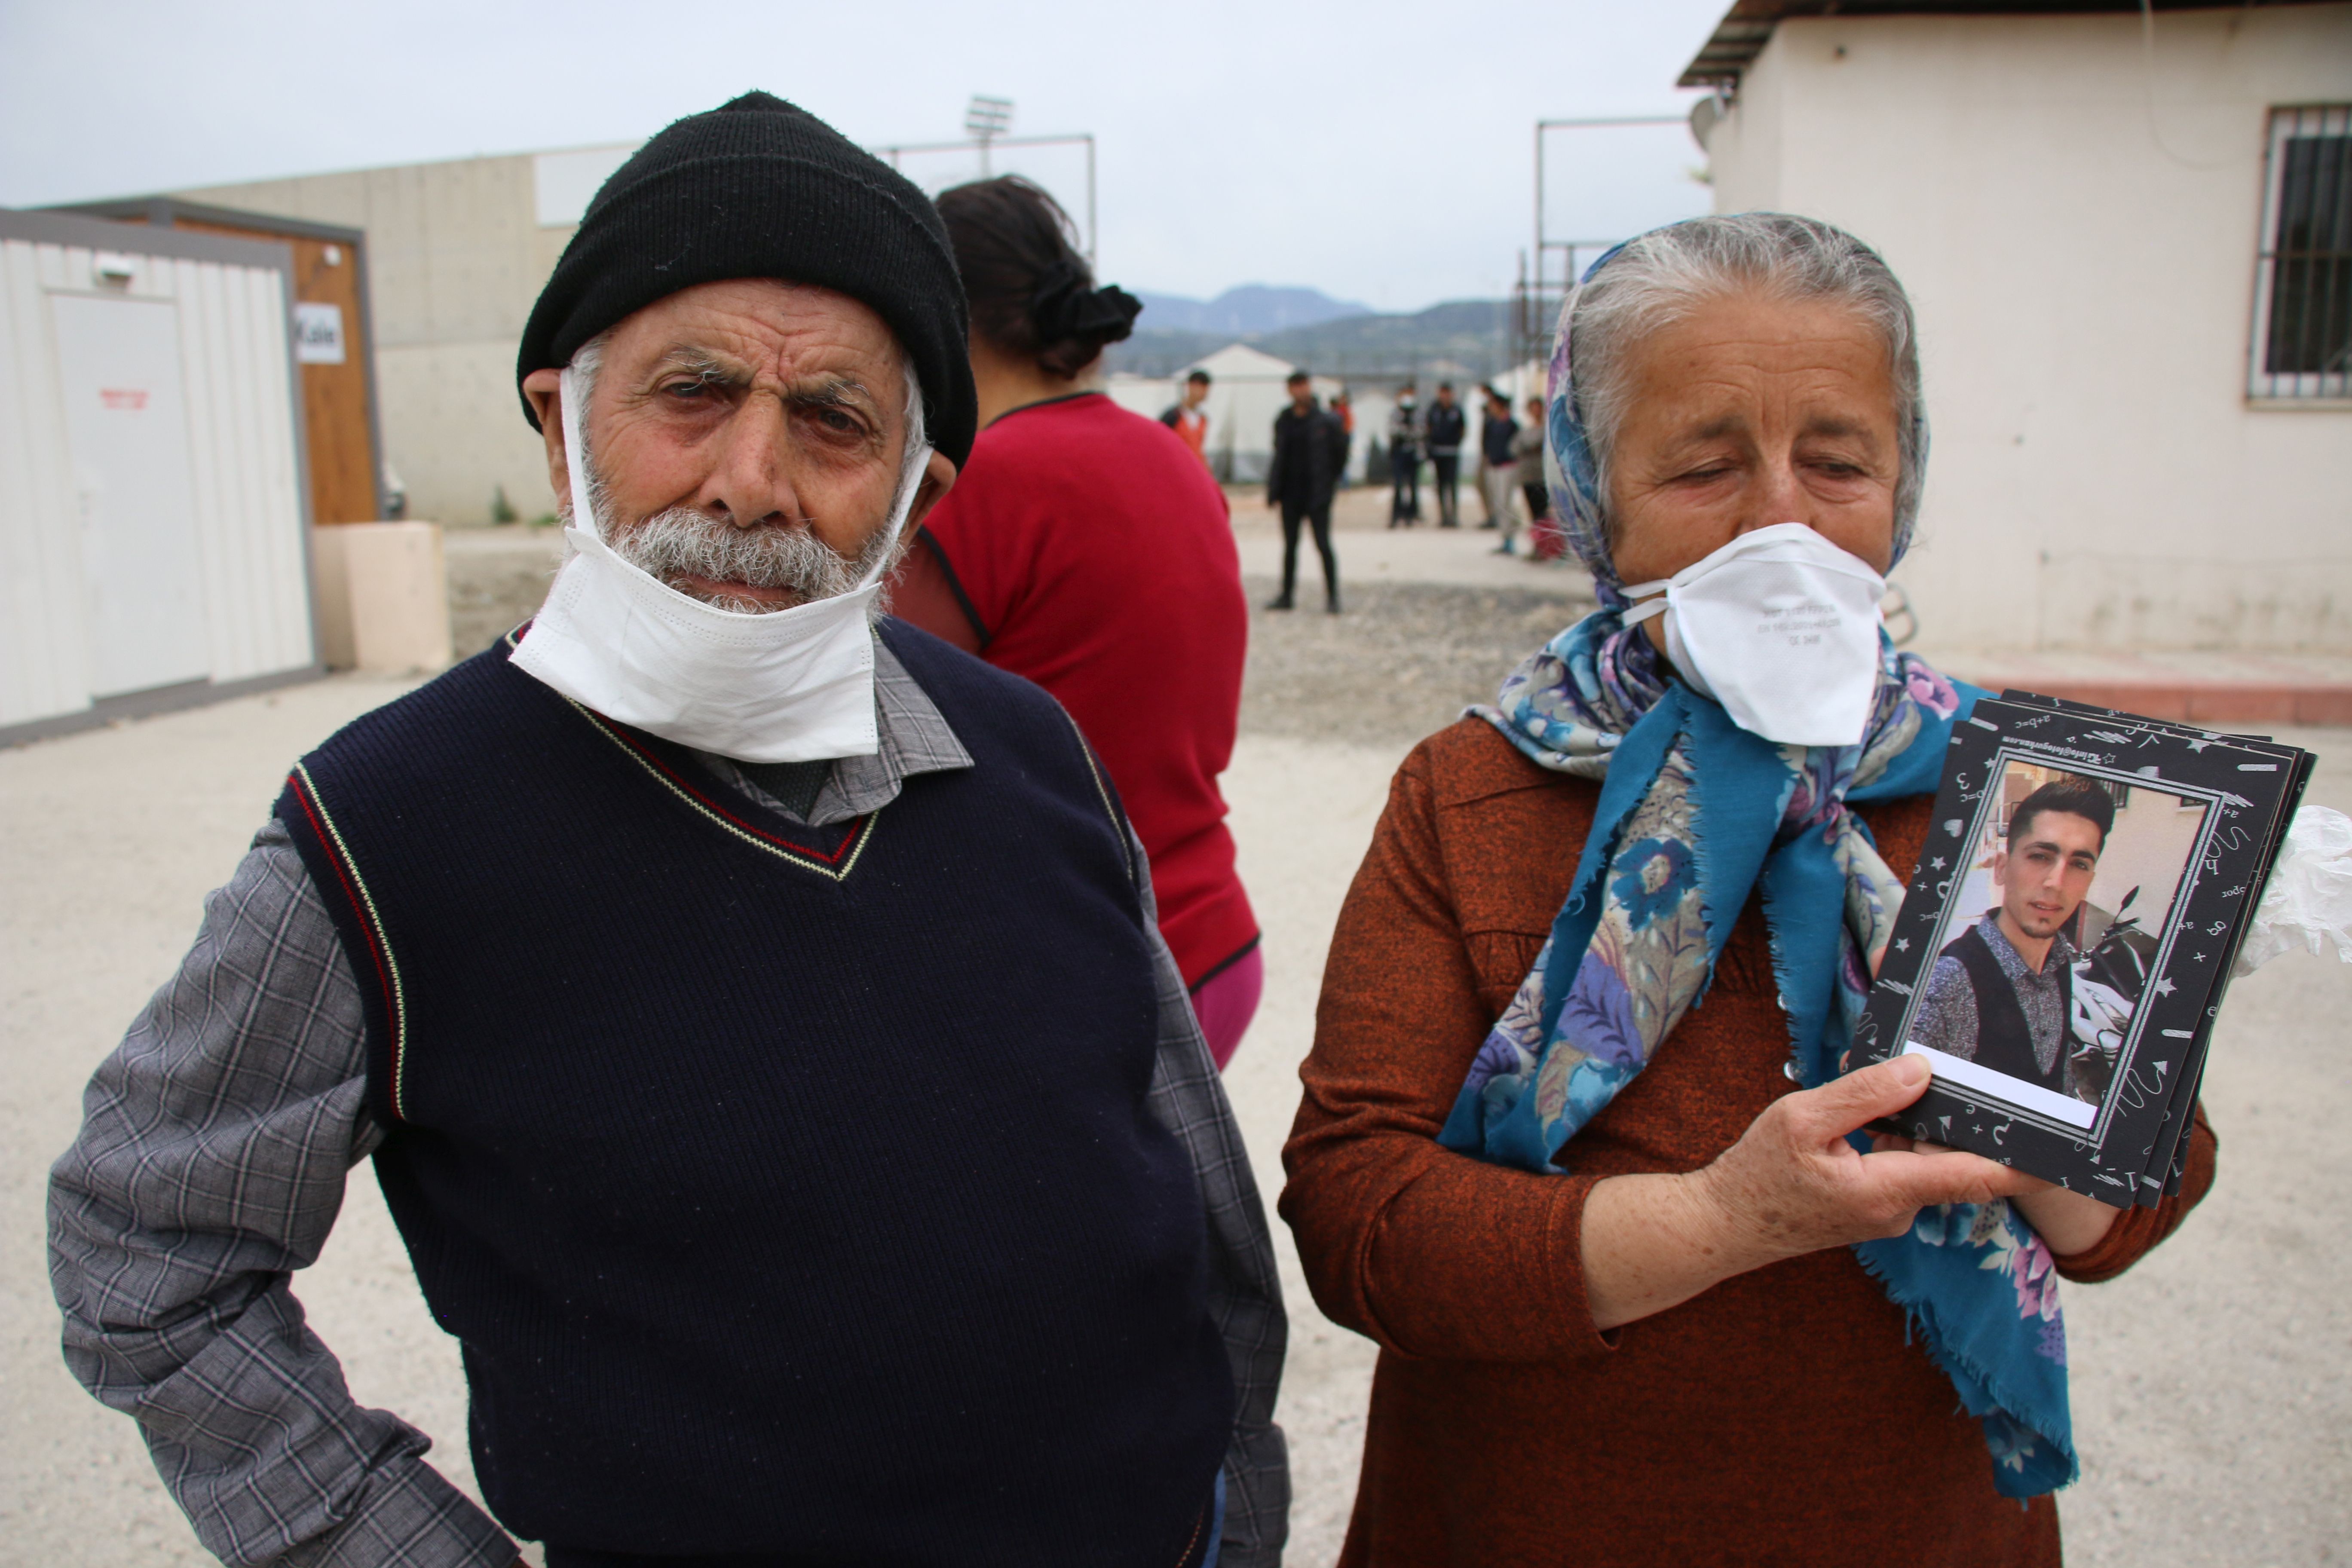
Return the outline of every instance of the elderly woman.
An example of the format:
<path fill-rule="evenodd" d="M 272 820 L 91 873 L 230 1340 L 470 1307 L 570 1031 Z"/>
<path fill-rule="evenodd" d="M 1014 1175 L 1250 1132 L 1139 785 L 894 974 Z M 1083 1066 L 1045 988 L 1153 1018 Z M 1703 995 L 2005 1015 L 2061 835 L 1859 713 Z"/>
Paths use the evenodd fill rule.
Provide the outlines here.
<path fill-rule="evenodd" d="M 1882 640 L 1875 599 L 1912 533 L 1926 446 L 1911 312 L 1897 280 L 1866 247 L 1811 220 L 1756 215 L 1696 219 L 1643 236 L 1596 263 L 1564 312 L 1546 411 L 1555 503 L 1604 606 L 1528 659 L 1488 708 L 1427 740 L 1403 764 L 1335 935 L 1282 1204 L 1323 1310 L 1381 1344 L 1345 1563 L 2057 1563 L 2056 1489 L 2075 1474 L 2055 1280 L 2112 1278 L 2168 1234 L 2211 1182 L 2214 1141 L 2200 1115 L 2182 1193 L 2157 1208 L 2118 1212 L 1966 1153 L 1849 1135 L 1923 1091 L 1916 1058 L 1839 1075 L 1846 1037 L 1925 833 L 1946 739 L 1971 697 Z"/>

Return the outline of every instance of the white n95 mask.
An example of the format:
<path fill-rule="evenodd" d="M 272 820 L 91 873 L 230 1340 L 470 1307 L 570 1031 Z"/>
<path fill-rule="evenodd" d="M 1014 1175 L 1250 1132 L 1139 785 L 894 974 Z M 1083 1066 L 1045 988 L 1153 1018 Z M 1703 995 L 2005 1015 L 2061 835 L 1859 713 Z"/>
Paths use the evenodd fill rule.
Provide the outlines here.
<path fill-rule="evenodd" d="M 564 531 L 569 552 L 551 589 L 512 658 L 515 667 L 599 714 L 701 751 L 751 763 L 807 762 L 877 752 L 871 610 L 890 557 L 887 550 L 853 592 L 770 613 L 723 611 L 682 594 L 625 561 L 604 541 L 590 497 L 579 432 L 585 408 L 568 367 L 562 379 L 563 437 L 577 521 Z M 929 447 L 909 452 L 886 534 L 894 547 L 911 507 Z"/>
<path fill-rule="evenodd" d="M 1699 693 L 1720 702 L 1737 725 L 1776 743 L 1843 747 L 1862 742 L 1879 685 L 1884 578 L 1866 563 L 1834 545 L 1808 525 L 1790 521 L 1745 533 L 1669 578 L 1624 589 L 1638 603 L 1622 617 L 1628 626 L 1662 613 L 1665 649 L 1678 674 Z"/>

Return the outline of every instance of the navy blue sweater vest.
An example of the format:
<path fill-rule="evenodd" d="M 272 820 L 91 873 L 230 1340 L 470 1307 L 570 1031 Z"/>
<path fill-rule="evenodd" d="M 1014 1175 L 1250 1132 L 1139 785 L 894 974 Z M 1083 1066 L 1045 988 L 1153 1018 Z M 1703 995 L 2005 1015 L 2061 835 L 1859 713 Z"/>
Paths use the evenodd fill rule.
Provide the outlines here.
<path fill-rule="evenodd" d="M 1230 1373 L 1207 1304 L 1204 1212 L 1185 1151 L 1147 1111 L 1157 1015 L 1145 924 L 1117 807 L 1066 716 L 1040 690 L 896 623 L 884 635 L 976 760 L 973 768 L 911 777 L 896 802 L 855 824 L 812 831 L 723 788 L 674 746 L 593 716 L 511 668 L 503 644 L 342 731 L 298 767 L 278 805 L 335 918 L 370 1011 L 372 1106 L 390 1133 L 374 1163 L 433 1312 L 464 1347 L 478 1478 L 502 1522 L 584 1561 L 724 1558 L 730 1563 L 1175 1564 L 1192 1556 L 1233 1420 Z"/>

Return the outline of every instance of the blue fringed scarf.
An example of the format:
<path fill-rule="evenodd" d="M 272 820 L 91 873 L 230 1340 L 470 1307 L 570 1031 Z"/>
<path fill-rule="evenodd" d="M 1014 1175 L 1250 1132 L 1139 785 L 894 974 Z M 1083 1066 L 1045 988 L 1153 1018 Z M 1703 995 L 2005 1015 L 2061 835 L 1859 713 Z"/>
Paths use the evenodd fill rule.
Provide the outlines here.
<path fill-rule="evenodd" d="M 1904 892 L 1848 804 L 1933 793 L 1952 726 L 1979 693 L 1957 689 L 1920 659 L 1886 647 L 1879 698 L 1863 746 L 1811 749 L 1777 745 L 1736 727 L 1719 705 L 1664 677 L 1646 639 L 1605 608 L 1566 630 L 1507 679 L 1495 708 L 1475 710 L 1544 767 L 1603 781 L 1600 804 L 1570 894 L 1533 968 L 1480 1049 L 1439 1139 L 1449 1149 L 1533 1172 L 1557 1173 L 1554 1157 L 1652 1058 L 1683 1015 L 1701 999 L 1749 892 L 1759 888 L 1798 1077 L 1808 1089 L 1835 1078 Z M 2000 1491 L 2021 1499 L 2053 1490 L 2076 1476 L 2056 1281 L 2048 1248 L 2007 1203 L 1923 1210 L 1908 1235 L 1856 1245 L 1861 1262 L 1907 1315 L 1984 1431 Z"/>

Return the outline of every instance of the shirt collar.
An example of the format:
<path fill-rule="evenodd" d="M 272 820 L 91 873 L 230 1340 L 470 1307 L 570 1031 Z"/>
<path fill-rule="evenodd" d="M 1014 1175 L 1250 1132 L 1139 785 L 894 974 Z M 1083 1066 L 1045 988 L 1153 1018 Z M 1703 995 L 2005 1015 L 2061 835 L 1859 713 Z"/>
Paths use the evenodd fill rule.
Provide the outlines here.
<path fill-rule="evenodd" d="M 866 816 L 896 799 L 906 779 L 926 773 L 971 768 L 973 760 L 933 700 L 879 636 L 874 637 L 878 751 L 874 754 L 836 758 L 807 816 L 806 826 L 823 827 Z M 746 776 L 732 760 L 709 753 L 695 753 L 704 765 L 724 781 L 773 810 L 793 815 Z"/>
<path fill-rule="evenodd" d="M 2072 963 L 2079 954 L 2063 931 L 2053 934 L 2052 946 L 2038 974 L 2028 965 L 1999 926 L 1999 909 L 1993 909 L 1981 918 L 1980 927 L 1985 940 L 2003 971 L 2013 980 L 2042 981 L 2053 976 L 2060 965 Z"/>

